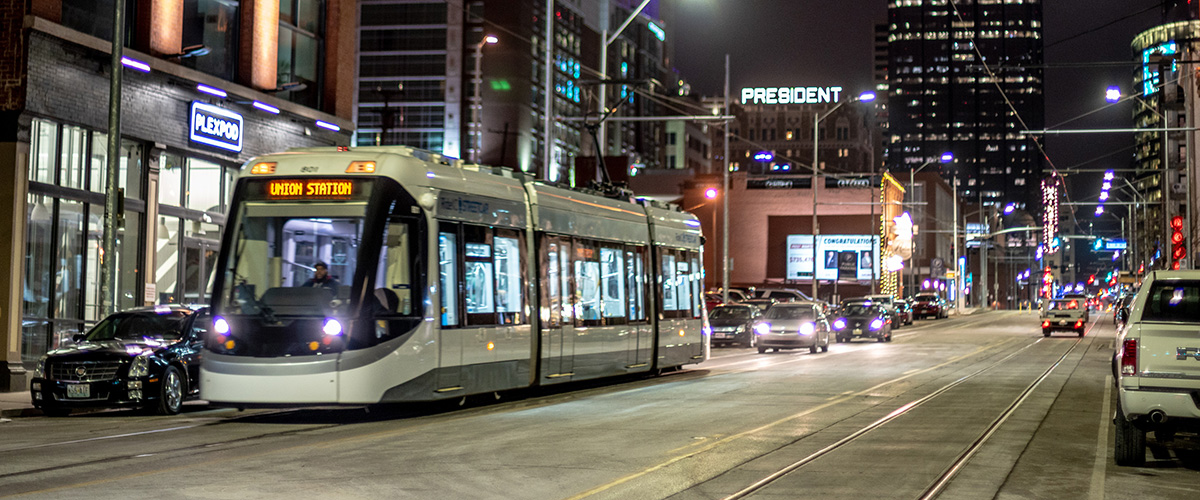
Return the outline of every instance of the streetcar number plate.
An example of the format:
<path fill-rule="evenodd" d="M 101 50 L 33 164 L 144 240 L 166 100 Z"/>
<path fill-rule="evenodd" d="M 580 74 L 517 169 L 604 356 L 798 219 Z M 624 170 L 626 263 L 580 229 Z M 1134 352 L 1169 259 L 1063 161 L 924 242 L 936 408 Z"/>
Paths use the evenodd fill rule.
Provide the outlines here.
<path fill-rule="evenodd" d="M 86 384 L 72 384 L 67 386 L 67 398 L 86 398 L 90 397 L 90 385 Z"/>

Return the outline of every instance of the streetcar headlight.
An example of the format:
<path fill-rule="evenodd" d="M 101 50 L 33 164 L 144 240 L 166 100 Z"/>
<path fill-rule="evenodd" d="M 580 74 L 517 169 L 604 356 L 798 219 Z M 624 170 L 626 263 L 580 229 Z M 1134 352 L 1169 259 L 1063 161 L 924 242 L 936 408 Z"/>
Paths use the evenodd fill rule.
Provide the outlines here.
<path fill-rule="evenodd" d="M 883 320 L 877 318 L 870 323 L 870 329 L 873 330 L 878 330 L 882 328 L 883 324 Z"/>
<path fill-rule="evenodd" d="M 846 327 L 846 323 L 844 319 L 840 318 L 838 318 L 832 325 L 834 329 L 840 330 L 845 328 Z"/>
<path fill-rule="evenodd" d="M 230 327 L 226 319 L 217 315 L 213 320 L 213 331 L 220 335 L 228 335 L 230 331 Z"/>
<path fill-rule="evenodd" d="M 128 374 L 129 377 L 146 377 L 149 373 L 149 359 L 145 356 L 137 356 L 133 358 Z"/>
<path fill-rule="evenodd" d="M 802 323 L 799 329 L 799 335 L 811 335 L 815 332 L 815 327 L 813 323 Z"/>
<path fill-rule="evenodd" d="M 323 327 L 323 331 L 325 335 L 333 336 L 337 336 L 342 335 L 343 331 L 342 325 L 340 323 L 337 319 L 329 318 L 331 319 L 327 319 Z"/>
<path fill-rule="evenodd" d="M 765 335 L 770 333 L 771 326 L 770 323 L 759 323 L 754 326 L 755 333 L 759 335 Z"/>

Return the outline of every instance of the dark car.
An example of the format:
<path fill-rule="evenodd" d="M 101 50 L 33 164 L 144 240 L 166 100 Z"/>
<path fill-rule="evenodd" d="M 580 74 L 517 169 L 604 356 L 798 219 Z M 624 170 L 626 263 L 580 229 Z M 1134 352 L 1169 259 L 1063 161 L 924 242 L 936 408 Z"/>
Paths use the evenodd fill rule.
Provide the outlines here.
<path fill-rule="evenodd" d="M 874 338 L 880 342 L 890 342 L 892 338 L 892 323 L 891 314 L 882 306 L 877 304 L 857 303 L 849 303 L 841 309 L 838 317 L 831 326 L 838 342 L 847 342 L 855 338 L 862 337 Z"/>
<path fill-rule="evenodd" d="M 761 315 L 761 311 L 753 305 L 739 304 L 731 304 L 714 308 L 709 314 L 709 323 L 712 330 L 711 345 L 724 345 L 735 343 L 747 347 L 753 347 L 755 336 L 753 329 L 753 324 Z"/>
<path fill-rule="evenodd" d="M 923 293 L 915 296 L 913 300 L 913 316 L 916 318 L 932 317 L 938 319 L 949 317 L 945 301 L 939 295 L 935 294 Z"/>
<path fill-rule="evenodd" d="M 1120 300 L 1115 303 L 1113 308 L 1114 318 L 1114 326 L 1116 326 L 1118 330 L 1123 327 L 1126 321 L 1129 316 L 1130 310 L 1135 294 L 1130 293 L 1123 296 Z"/>
<path fill-rule="evenodd" d="M 897 300 L 895 303 L 896 314 L 899 321 L 904 325 L 910 325 L 914 322 L 912 306 L 910 302 L 906 300 Z"/>
<path fill-rule="evenodd" d="M 65 416 L 74 408 L 116 407 L 135 407 L 167 414 L 179 413 L 183 400 L 199 395 L 199 370 L 203 340 L 212 319 L 205 309 L 197 312 L 182 306 L 157 306 L 115 313 L 107 317 L 86 333 L 74 335 L 74 345 L 58 348 L 48 353 L 38 361 L 31 384 L 32 404 L 49 416 Z"/>

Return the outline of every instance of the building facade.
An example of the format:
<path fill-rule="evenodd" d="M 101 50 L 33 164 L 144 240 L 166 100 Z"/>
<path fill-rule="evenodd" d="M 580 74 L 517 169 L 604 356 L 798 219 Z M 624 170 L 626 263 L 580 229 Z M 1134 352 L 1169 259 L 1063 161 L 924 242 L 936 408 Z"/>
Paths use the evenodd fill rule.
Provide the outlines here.
<path fill-rule="evenodd" d="M 1042 6 L 1040 0 L 1017 2 L 971 2 L 890 0 L 888 16 L 888 167 L 893 171 L 917 168 L 949 150 L 959 160 L 941 172 L 948 178 L 958 177 L 962 195 L 972 200 L 981 192 L 987 205 L 1017 203 L 1034 210 L 1041 204 L 1036 190 L 1043 173 L 1040 153 L 1034 138 L 1020 132 L 1043 129 L 1043 73 Z"/>
<path fill-rule="evenodd" d="M 116 269 L 110 302 L 116 309 L 164 303 L 206 303 L 227 207 L 241 165 L 252 156 L 303 146 L 346 145 L 351 132 L 353 68 L 338 62 L 353 60 L 353 0 L 214 1 L 206 0 L 127 0 L 125 64 L 111 68 L 112 2 L 69 0 L 8 2 L 0 11 L 0 44 L 6 49 L 0 64 L 0 197 L 8 201 L 0 212 L 0 261 L 8 265 L 9 285 L 0 289 L 0 339 L 6 347 L 0 390 L 25 390 L 26 370 L 43 354 L 105 317 L 99 282 L 104 231 L 110 77 L 121 71 L 119 184 L 121 200 L 115 252 Z"/>

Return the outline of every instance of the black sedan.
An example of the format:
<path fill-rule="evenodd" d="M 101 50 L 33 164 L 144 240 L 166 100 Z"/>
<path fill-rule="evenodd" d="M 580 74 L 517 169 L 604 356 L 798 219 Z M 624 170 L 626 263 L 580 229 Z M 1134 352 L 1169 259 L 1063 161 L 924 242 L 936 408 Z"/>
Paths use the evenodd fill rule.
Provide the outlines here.
<path fill-rule="evenodd" d="M 50 416 L 66 416 L 73 408 L 118 407 L 136 407 L 163 414 L 177 414 L 184 400 L 199 395 L 199 371 L 203 338 L 212 320 L 205 310 L 197 312 L 182 306 L 157 306 L 120 312 L 107 317 L 85 334 L 74 335 L 74 345 L 54 349 L 39 360 L 31 383 L 32 404 Z"/>
<path fill-rule="evenodd" d="M 753 329 L 753 324 L 762 314 L 757 306 L 752 305 L 738 304 L 732 304 L 715 307 L 709 314 L 709 321 L 712 331 L 711 344 L 715 346 L 737 343 L 745 347 L 753 347 L 756 335 Z"/>
<path fill-rule="evenodd" d="M 858 337 L 865 337 L 874 338 L 881 342 L 890 342 L 892 338 L 892 316 L 882 305 L 863 303 L 852 303 L 847 305 L 839 312 L 839 316 L 831 326 L 838 342 L 846 342 Z"/>

